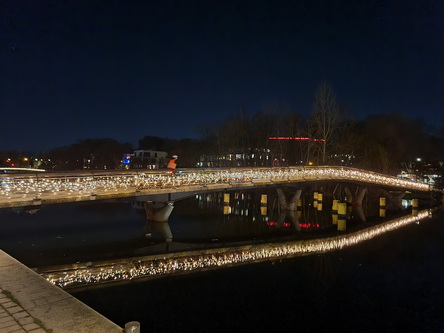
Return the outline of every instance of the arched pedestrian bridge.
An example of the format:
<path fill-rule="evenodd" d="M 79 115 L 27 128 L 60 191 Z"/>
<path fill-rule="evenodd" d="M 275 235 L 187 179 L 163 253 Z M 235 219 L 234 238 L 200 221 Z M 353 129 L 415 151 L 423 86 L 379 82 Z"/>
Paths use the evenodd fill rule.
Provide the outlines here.
<path fill-rule="evenodd" d="M 333 180 L 381 186 L 389 189 L 427 192 L 436 190 L 427 184 L 363 170 L 344 167 L 322 167 L 256 168 L 206 169 L 185 169 L 174 174 L 161 170 L 152 171 L 148 170 L 76 171 L 64 173 L 40 172 L 17 174 L 5 174 L 0 177 L 0 208 L 15 207 L 117 198 L 128 198 L 142 196 L 162 196 L 174 199 L 191 193 L 242 188 L 251 188 L 269 185 L 279 185 L 306 182 Z"/>

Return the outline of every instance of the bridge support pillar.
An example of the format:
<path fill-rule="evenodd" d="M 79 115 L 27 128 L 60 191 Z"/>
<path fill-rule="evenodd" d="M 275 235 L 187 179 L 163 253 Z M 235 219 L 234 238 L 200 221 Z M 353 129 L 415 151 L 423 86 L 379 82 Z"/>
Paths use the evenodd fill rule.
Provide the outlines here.
<path fill-rule="evenodd" d="M 174 202 L 161 203 L 151 202 L 146 202 L 144 206 L 146 214 L 147 219 L 147 223 L 145 227 L 146 237 L 151 237 L 151 231 L 156 230 L 162 234 L 168 242 L 172 240 L 173 236 L 170 228 L 168 224 L 168 220 L 174 208 Z"/>
<path fill-rule="evenodd" d="M 386 217 L 386 198 L 384 197 L 380 197 L 379 202 L 379 216 L 382 217 Z"/>
<path fill-rule="evenodd" d="M 268 198 L 266 194 L 262 194 L 261 197 L 261 205 L 266 205 L 268 201 Z"/>
<path fill-rule="evenodd" d="M 288 202 L 281 188 L 277 188 L 278 198 L 278 200 L 280 208 L 287 210 L 295 210 L 299 209 L 300 210 L 301 205 L 301 201 L 300 199 L 302 191 L 302 190 L 298 189 Z"/>
<path fill-rule="evenodd" d="M 288 204 L 288 209 L 293 210 L 298 209 L 298 207 L 300 211 L 301 205 L 301 201 L 300 197 L 301 197 L 302 190 L 298 189 L 295 193 L 290 200 Z"/>
<path fill-rule="evenodd" d="M 318 193 L 316 190 L 313 194 L 313 208 L 317 209 L 318 203 Z"/>
<path fill-rule="evenodd" d="M 337 225 L 338 221 L 338 206 L 339 200 L 335 199 L 334 198 L 332 205 L 332 224 Z"/>
<path fill-rule="evenodd" d="M 300 215 L 301 214 L 302 208 L 302 199 L 298 198 L 300 199 L 297 199 L 296 203 L 297 205 L 297 209 L 296 207 L 297 213 L 298 211 Z"/>
<path fill-rule="evenodd" d="M 338 213 L 337 230 L 340 231 L 345 231 L 346 229 L 346 225 L 347 207 L 347 203 L 344 203 L 340 202 L 342 203 L 338 203 Z"/>
<path fill-rule="evenodd" d="M 323 207 L 323 194 L 322 192 L 318 192 L 317 201 L 317 209 L 318 211 L 322 211 Z"/>
<path fill-rule="evenodd" d="M 354 199 L 353 205 L 357 214 L 360 218 L 361 221 L 365 223 L 366 219 L 363 209 L 363 202 L 362 204 L 365 195 L 367 192 L 367 187 L 366 189 L 365 187 L 360 189 L 358 195 L 357 194 L 355 201 Z"/>
<path fill-rule="evenodd" d="M 351 214 L 353 212 L 353 208 L 355 212 L 363 223 L 367 220 L 363 211 L 363 207 L 362 203 L 365 195 L 367 193 L 367 189 L 366 187 L 360 188 L 358 194 L 354 196 L 348 187 L 345 188 L 347 207 L 347 214 Z"/>
<path fill-rule="evenodd" d="M 268 198 L 266 194 L 262 194 L 261 196 L 260 205 L 260 209 L 262 217 L 267 215 L 267 208 Z"/>
<path fill-rule="evenodd" d="M 151 202 L 147 202 L 144 206 L 146 214 L 148 220 L 151 220 L 161 222 L 167 222 L 174 208 L 174 204 L 173 202 L 161 203 Z M 160 208 L 159 204 L 161 204 Z"/>
<path fill-rule="evenodd" d="M 229 204 L 230 204 L 230 193 L 224 193 L 223 198 L 223 214 L 226 215 L 230 214 L 231 212 L 231 208 Z"/>
<path fill-rule="evenodd" d="M 386 209 L 395 210 L 403 210 L 402 199 L 404 198 L 405 194 L 405 192 L 392 192 L 384 191 L 385 193 L 385 195 L 388 199 L 388 205 L 387 203 Z"/>
<path fill-rule="evenodd" d="M 224 204 L 229 204 L 230 200 L 230 193 L 224 193 Z"/>
<path fill-rule="evenodd" d="M 418 211 L 419 203 L 418 199 L 412 199 L 412 214 L 413 216 L 417 216 L 418 215 Z"/>

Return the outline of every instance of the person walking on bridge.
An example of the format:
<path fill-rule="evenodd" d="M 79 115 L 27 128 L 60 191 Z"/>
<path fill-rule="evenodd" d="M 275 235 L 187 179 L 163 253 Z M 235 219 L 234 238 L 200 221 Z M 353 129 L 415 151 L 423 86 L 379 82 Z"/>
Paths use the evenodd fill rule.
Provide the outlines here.
<path fill-rule="evenodd" d="M 171 159 L 169 161 L 167 167 L 170 171 L 170 173 L 175 173 L 175 172 L 177 165 L 176 160 L 177 162 L 178 157 L 177 155 L 173 155 Z"/>

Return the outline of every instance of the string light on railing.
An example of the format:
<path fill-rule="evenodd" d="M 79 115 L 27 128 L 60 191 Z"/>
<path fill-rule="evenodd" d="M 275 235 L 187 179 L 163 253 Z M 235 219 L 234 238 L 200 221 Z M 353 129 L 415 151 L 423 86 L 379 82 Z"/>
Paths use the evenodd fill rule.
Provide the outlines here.
<path fill-rule="evenodd" d="M 267 180 L 273 182 L 301 181 L 314 180 L 330 180 L 334 179 L 351 180 L 376 184 L 426 191 L 431 187 L 427 184 L 394 177 L 381 175 L 370 172 L 346 168 L 328 167 L 324 168 L 303 168 L 267 169 L 235 171 L 218 171 L 179 173 L 172 176 L 168 174 L 160 174 L 142 173 L 116 176 L 110 175 L 99 177 L 89 177 L 70 179 L 66 177 L 40 180 L 30 179 L 16 181 L 12 178 L 5 178 L 0 189 L 0 194 L 8 196 L 13 195 L 34 195 L 43 196 L 57 192 L 59 196 L 75 194 L 76 193 L 84 195 L 95 193 L 112 191 L 117 192 L 123 190 L 144 190 L 201 185 L 224 184 L 229 185 L 233 184 L 250 183 L 256 180 Z"/>
<path fill-rule="evenodd" d="M 379 235 L 431 216 L 431 211 L 420 211 L 417 216 L 409 216 L 396 219 L 367 229 L 352 233 L 328 238 L 260 245 L 221 250 L 207 250 L 203 253 L 183 256 L 145 260 L 120 265 L 116 267 L 85 268 L 59 274 L 50 274 L 46 277 L 48 281 L 63 288 L 64 287 L 112 281 L 120 281 L 145 277 L 160 276 L 185 271 L 190 271 L 207 268 L 223 267 L 229 265 L 253 262 L 263 260 L 272 260 L 292 256 L 336 250 L 368 240 Z"/>

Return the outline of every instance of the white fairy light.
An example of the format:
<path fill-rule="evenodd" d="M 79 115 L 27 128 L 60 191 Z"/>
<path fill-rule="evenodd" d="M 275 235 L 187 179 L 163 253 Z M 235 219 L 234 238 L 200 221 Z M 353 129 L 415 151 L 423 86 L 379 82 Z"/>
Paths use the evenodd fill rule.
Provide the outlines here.
<path fill-rule="evenodd" d="M 323 180 L 349 180 L 393 187 L 398 187 L 412 190 L 427 191 L 433 190 L 431 186 L 427 184 L 356 169 L 339 167 L 312 167 L 310 168 L 291 168 L 279 169 L 261 168 L 234 170 L 236 169 L 195 171 L 174 174 L 139 172 L 135 174 L 115 175 L 111 174 L 100 176 L 77 177 L 43 178 L 16 179 L 12 177 L 6 177 L 2 179 L 2 186 L 0 186 L 0 200 L 8 201 L 19 195 L 23 199 L 37 197 L 41 199 L 58 197 L 62 198 L 77 195 L 87 196 L 94 194 L 106 194 L 110 192 L 121 195 L 158 189 L 184 188 L 194 186 L 208 186 L 222 184 L 229 186 L 254 186 L 255 180 L 267 183 L 284 183 Z"/>
<path fill-rule="evenodd" d="M 120 281 L 160 276 L 187 271 L 193 271 L 201 269 L 223 267 L 231 265 L 250 263 L 265 260 L 277 260 L 283 258 L 300 256 L 306 254 L 320 253 L 337 250 L 354 245 L 420 220 L 424 220 L 432 215 L 430 210 L 420 211 L 417 216 L 408 216 L 392 220 L 367 229 L 347 234 L 332 237 L 299 241 L 274 243 L 259 245 L 253 245 L 233 248 L 215 249 L 206 250 L 199 254 L 195 252 L 190 253 L 179 253 L 167 258 L 149 257 L 130 263 L 98 268 L 83 268 L 57 273 L 41 274 L 50 282 L 62 288 L 114 281 Z"/>

